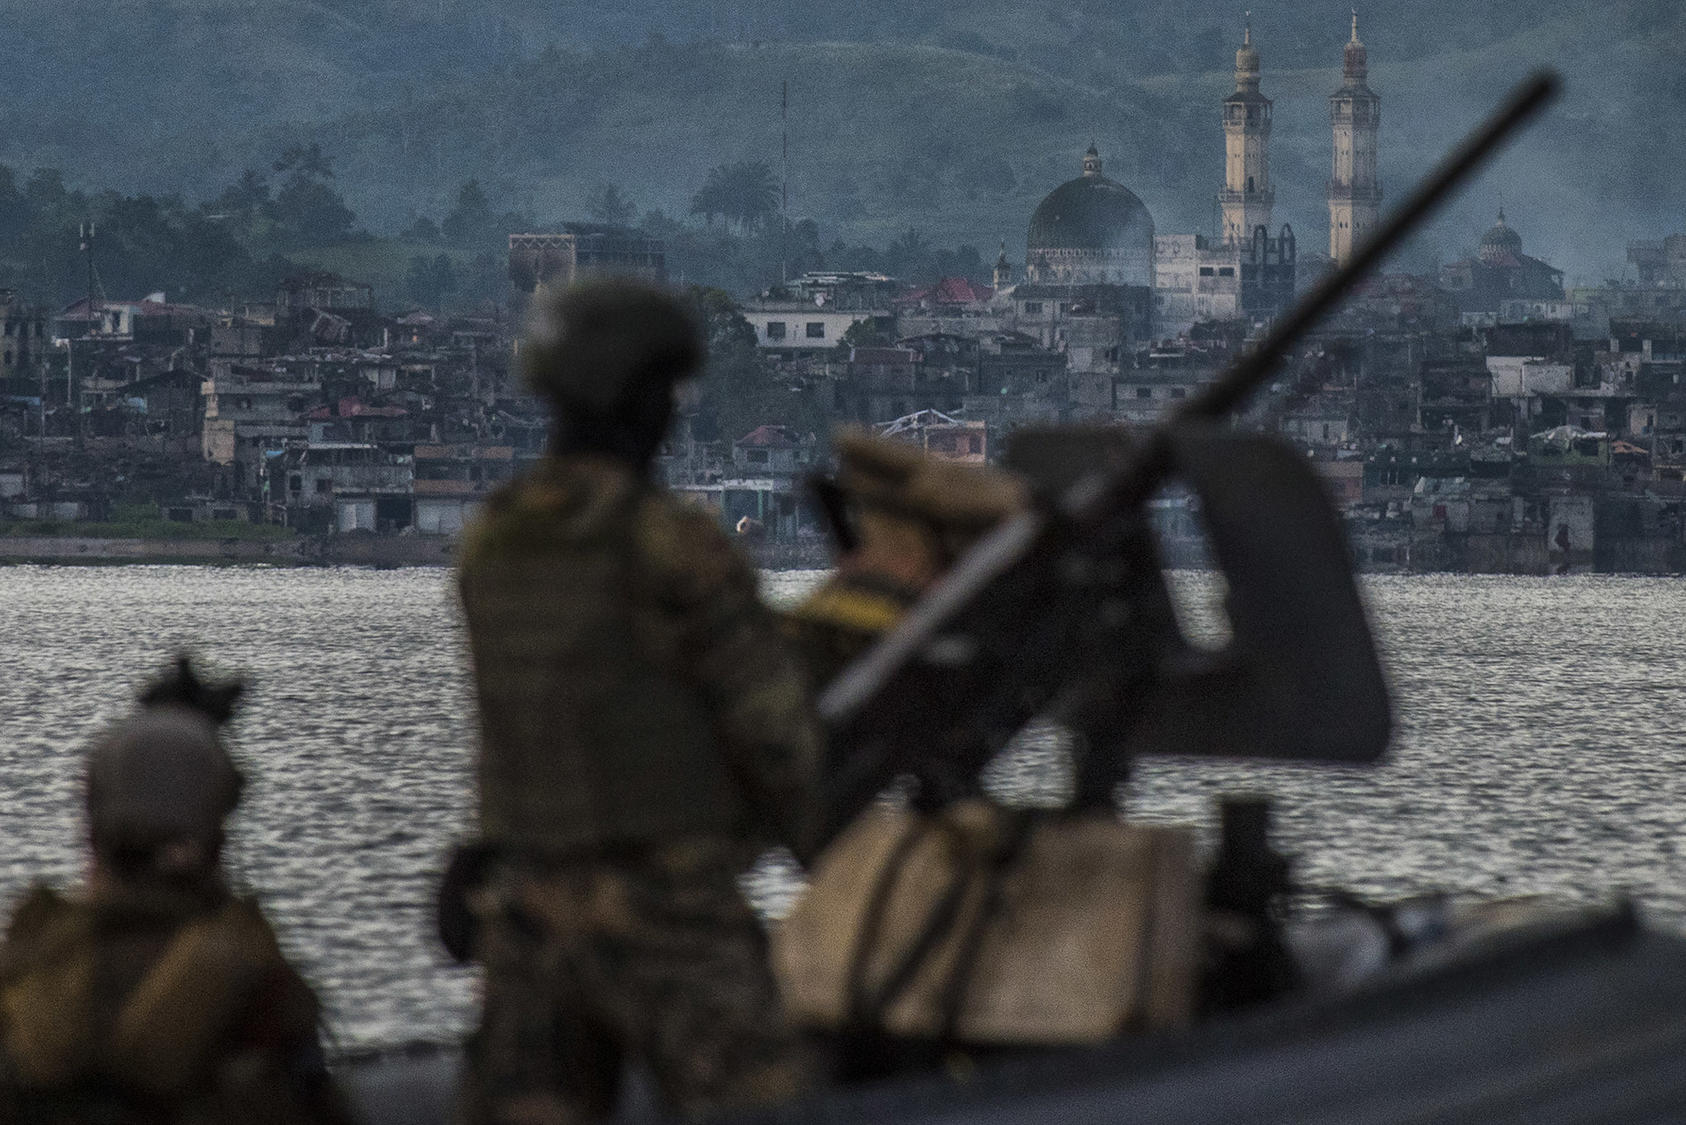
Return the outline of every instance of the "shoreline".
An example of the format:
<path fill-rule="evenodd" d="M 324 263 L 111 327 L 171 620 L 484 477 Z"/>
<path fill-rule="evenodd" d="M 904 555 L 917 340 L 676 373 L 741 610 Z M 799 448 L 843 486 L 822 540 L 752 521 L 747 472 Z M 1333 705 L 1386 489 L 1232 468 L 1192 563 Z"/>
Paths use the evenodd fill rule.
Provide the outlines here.
<path fill-rule="evenodd" d="M 287 539 L 184 539 L 77 536 L 0 536 L 0 567 L 18 565 L 91 566 L 176 565 L 300 567 L 449 568 L 455 564 L 456 538 L 436 535 L 381 535 L 355 533 Z M 806 538 L 792 541 L 738 542 L 759 571 L 825 570 L 834 566 L 833 549 L 827 540 Z M 1490 565 L 1470 568 L 1415 567 L 1360 558 L 1355 571 L 1362 575 L 1553 575 L 1547 565 Z M 1214 565 L 1202 542 L 1172 539 L 1161 542 L 1161 563 L 1171 569 L 1212 570 Z M 1576 561 L 1571 573 L 1641 576 L 1680 576 L 1683 571 L 1648 559 L 1620 558 L 1611 561 L 1629 564 L 1625 569 L 1600 570 L 1591 558 Z"/>
<path fill-rule="evenodd" d="M 456 542 L 453 537 L 353 534 L 276 540 L 127 538 L 72 536 L 26 536 L 0 537 L 0 565 L 243 565 L 305 567 L 363 566 L 384 569 L 407 567 L 449 567 L 454 565 Z M 823 569 L 831 566 L 830 547 L 822 541 L 745 543 L 744 547 L 759 570 Z"/>
<path fill-rule="evenodd" d="M 296 567 L 319 566 L 370 566 L 377 567 L 450 566 L 454 559 L 454 541 L 443 537 L 380 537 L 372 536 L 305 537 L 277 540 L 123 538 L 60 536 L 19 536 L 0 539 L 0 563 L 8 565 L 262 565 Z"/>

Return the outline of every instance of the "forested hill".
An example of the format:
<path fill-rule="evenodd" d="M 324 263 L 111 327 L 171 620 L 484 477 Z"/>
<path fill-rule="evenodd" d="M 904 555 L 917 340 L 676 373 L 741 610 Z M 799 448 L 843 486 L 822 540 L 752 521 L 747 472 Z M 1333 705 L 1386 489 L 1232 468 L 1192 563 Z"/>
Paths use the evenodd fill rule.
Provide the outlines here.
<path fill-rule="evenodd" d="M 779 158 L 780 84 L 789 81 L 793 216 L 817 219 L 824 239 L 879 240 L 912 226 L 937 241 L 1021 247 L 1025 222 L 1038 197 L 1076 171 L 1079 152 L 1097 140 L 1112 174 L 1143 196 L 1162 231 L 1207 229 L 1222 161 L 1216 103 L 1228 89 L 1238 21 L 1230 3 L 1072 0 L 1059 4 L 774 0 L 625 1 L 615 6 L 551 0 L 325 0 L 97 2 L 93 0 L 14 0 L 0 9 L 0 35 L 10 45 L 0 161 L 16 167 L 58 166 L 73 185 L 209 197 L 249 167 L 263 172 L 285 145 L 314 140 L 332 161 L 339 190 L 370 229 L 395 232 L 417 215 L 440 216 L 464 179 L 480 179 L 496 204 L 555 219 L 577 217 L 591 188 L 614 183 L 641 209 L 683 215 L 710 167 L 735 160 Z M 1571 91 L 1550 124 L 1526 140 L 1418 246 L 1419 259 L 1465 251 L 1502 201 L 1530 251 L 1590 278 L 1619 267 L 1623 242 L 1678 227 L 1686 192 L 1675 172 L 1686 143 L 1686 73 L 1677 65 L 1686 16 L 1674 0 L 1543 0 L 1523 8 L 1490 0 L 1426 0 L 1362 13 L 1374 87 L 1384 96 L 1383 180 L 1393 199 L 1514 79 L 1541 61 L 1564 69 Z M 1337 81 L 1345 7 L 1296 3 L 1257 14 L 1253 27 L 1277 109 L 1274 148 L 1279 213 L 1312 247 L 1321 243 L 1328 137 L 1325 97 Z"/>

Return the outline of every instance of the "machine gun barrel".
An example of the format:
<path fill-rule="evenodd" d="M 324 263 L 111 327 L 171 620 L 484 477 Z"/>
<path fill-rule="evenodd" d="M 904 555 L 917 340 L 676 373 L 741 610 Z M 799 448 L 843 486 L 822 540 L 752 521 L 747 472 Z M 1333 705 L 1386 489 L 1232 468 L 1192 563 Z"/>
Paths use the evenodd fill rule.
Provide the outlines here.
<path fill-rule="evenodd" d="M 1121 466 L 1088 476 L 1070 487 L 1051 509 L 1033 509 L 1011 519 L 973 547 L 910 611 L 894 630 L 832 680 L 817 701 L 821 717 L 834 737 L 842 737 L 881 700 L 894 682 L 915 664 L 966 660 L 965 652 L 948 653 L 941 642 L 944 631 L 1042 544 L 1056 524 L 1084 526 L 1116 511 L 1145 503 L 1159 486 L 1169 463 L 1167 429 L 1188 421 L 1217 419 L 1236 409 L 1275 370 L 1284 352 L 1311 328 L 1434 209 L 1493 155 L 1500 145 L 1555 98 L 1561 84 L 1554 73 L 1543 70 L 1522 83 L 1481 127 L 1468 136 L 1405 201 L 1343 267 L 1328 277 L 1278 323 L 1260 344 L 1140 445 Z"/>

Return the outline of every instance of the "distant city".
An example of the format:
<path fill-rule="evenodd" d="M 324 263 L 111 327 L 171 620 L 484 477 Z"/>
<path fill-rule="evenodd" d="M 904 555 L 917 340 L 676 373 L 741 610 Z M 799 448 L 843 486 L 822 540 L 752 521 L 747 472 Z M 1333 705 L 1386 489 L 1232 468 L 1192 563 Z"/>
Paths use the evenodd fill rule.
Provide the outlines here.
<path fill-rule="evenodd" d="M 302 269 L 269 291 L 214 305 L 176 303 L 164 292 L 113 298 L 97 279 L 102 245 L 90 227 L 82 232 L 87 295 L 55 311 L 0 291 L 0 558 L 116 558 L 438 563 L 485 495 L 543 453 L 548 420 L 514 375 L 522 308 L 538 291 L 613 272 L 671 282 L 668 237 L 607 196 L 589 221 L 506 235 L 506 298 L 473 315 L 399 304 L 353 277 Z M 832 426 L 858 424 L 954 461 L 994 462 L 1018 427 L 1064 423 L 1150 425 L 1218 376 L 1304 290 L 1349 257 L 1384 210 L 1377 168 L 1383 107 L 1354 15 L 1329 106 L 1331 142 L 1327 239 L 1273 225 L 1268 72 L 1250 26 L 1241 31 L 1233 92 L 1213 91 L 1226 149 L 1216 234 L 1160 233 L 1141 198 L 1105 173 L 1105 153 L 1092 144 L 1027 219 L 1023 253 L 1004 244 L 993 265 L 922 281 L 780 254 L 786 279 L 740 293 L 691 287 L 711 333 L 712 367 L 660 461 L 669 483 L 742 535 L 767 565 L 823 564 L 826 532 L 804 480 L 826 466 Z M 1686 573 L 1686 233 L 1628 244 L 1637 280 L 1565 289 L 1563 271 L 1523 252 L 1527 215 L 1498 212 L 1490 229 L 1470 232 L 1468 254 L 1429 273 L 1375 276 L 1299 349 L 1241 424 L 1275 430 L 1306 452 L 1343 510 L 1360 566 L 1379 571 Z M 731 221 L 734 174 L 768 197 L 769 168 L 717 168 L 694 210 Z M 1198 561 L 1198 514 L 1173 496 L 1159 507 L 1171 560 Z M 764 197 L 739 222 L 781 242 L 814 240 L 778 215 Z"/>

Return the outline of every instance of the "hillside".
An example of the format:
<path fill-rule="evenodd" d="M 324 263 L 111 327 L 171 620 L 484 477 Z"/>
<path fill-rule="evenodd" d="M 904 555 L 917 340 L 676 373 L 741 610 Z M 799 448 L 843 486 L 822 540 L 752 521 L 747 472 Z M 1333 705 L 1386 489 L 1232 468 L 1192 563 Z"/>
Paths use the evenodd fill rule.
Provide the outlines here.
<path fill-rule="evenodd" d="M 630 0 L 613 9 L 571 0 L 448 5 L 442 0 L 158 0 L 17 0 L 0 10 L 0 35 L 17 44 L 0 131 L 0 163 L 61 167 L 73 184 L 206 197 L 295 140 L 317 140 L 335 163 L 336 181 L 368 227 L 392 233 L 420 213 L 439 218 L 464 179 L 481 179 L 496 202 L 549 219 L 577 217 L 592 186 L 616 183 L 641 207 L 683 217 L 709 166 L 747 158 L 778 160 L 780 83 L 790 82 L 792 215 L 819 220 L 823 240 L 884 241 L 911 225 L 935 241 L 1020 248 L 1029 211 L 1046 190 L 1075 173 L 1081 148 L 1097 140 L 1111 174 L 1138 190 L 1164 231 L 1208 228 L 1222 159 L 1215 104 L 1227 90 L 1237 28 L 1229 3 L 1075 0 L 1029 7 L 998 0 L 912 6 L 877 0 L 838 5 L 806 0 L 717 0 L 686 6 Z M 1677 227 L 1686 193 L 1671 171 L 1686 143 L 1686 89 L 1671 46 L 1686 30 L 1682 8 L 1665 0 L 1621 0 L 1595 9 L 1569 0 L 1540 0 L 1522 19 L 1494 0 L 1428 0 L 1364 14 L 1375 88 L 1384 96 L 1383 177 L 1393 199 L 1530 64 L 1547 61 L 1565 70 L 1571 91 L 1549 124 L 1530 136 L 1417 247 L 1416 260 L 1461 253 L 1490 221 L 1501 197 L 1530 250 L 1589 278 L 1619 269 L 1623 242 Z M 1312 248 L 1321 244 L 1328 139 L 1324 98 L 1335 84 L 1345 20 L 1319 4 L 1261 13 L 1254 25 L 1276 109 L 1275 168 L 1280 213 Z"/>
<path fill-rule="evenodd" d="M 792 214 L 818 219 L 827 242 L 834 236 L 882 241 L 911 225 L 939 241 L 1020 247 L 1027 218 L 1042 194 L 1077 171 L 1078 155 L 1092 138 L 1100 145 L 1110 174 L 1132 186 L 1147 202 L 1161 231 L 1209 229 L 1223 154 L 1215 104 L 1232 87 L 1227 51 L 1213 70 L 1103 86 L 969 52 L 935 47 L 823 43 L 680 47 L 657 44 L 586 55 L 562 54 L 505 68 L 492 79 L 444 91 L 408 109 L 344 119 L 334 125 L 358 178 L 372 178 L 425 137 L 427 175 L 382 198 L 387 205 L 436 211 L 445 185 L 479 174 L 539 215 L 570 212 L 596 182 L 617 182 L 643 208 L 681 214 L 708 166 L 727 160 L 777 156 L 779 82 L 791 82 Z M 1678 113 L 1638 114 L 1630 107 L 1686 105 L 1686 89 L 1664 64 L 1663 43 L 1586 35 L 1582 17 L 1565 16 L 1494 45 L 1448 51 L 1427 62 L 1400 63 L 1374 45 L 1372 84 L 1384 97 L 1382 172 L 1389 198 L 1396 199 L 1537 60 L 1550 59 L 1568 76 L 1568 94 L 1550 118 L 1520 143 L 1414 249 L 1417 263 L 1465 254 L 1503 202 L 1534 252 L 1591 281 L 1621 269 L 1625 241 L 1674 229 L 1686 197 L 1669 156 L 1686 148 Z M 1266 44 L 1266 90 L 1277 100 L 1273 156 L 1280 213 L 1314 249 L 1325 237 L 1324 185 L 1329 149 L 1326 96 L 1339 82 L 1339 39 L 1324 66 L 1293 71 L 1276 67 Z"/>

